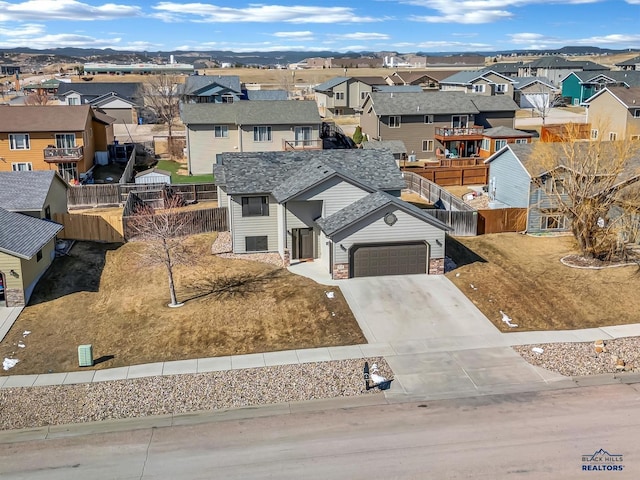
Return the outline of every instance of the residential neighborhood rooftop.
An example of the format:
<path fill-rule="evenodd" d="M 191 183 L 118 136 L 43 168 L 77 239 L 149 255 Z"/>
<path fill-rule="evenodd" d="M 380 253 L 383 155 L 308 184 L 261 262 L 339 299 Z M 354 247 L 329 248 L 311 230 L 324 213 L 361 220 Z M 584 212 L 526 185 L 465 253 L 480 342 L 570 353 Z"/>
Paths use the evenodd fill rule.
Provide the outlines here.
<path fill-rule="evenodd" d="M 67 183 L 59 176 L 55 170 L 43 170 L 37 171 L 0 172 L 0 207 L 12 211 L 38 211 L 43 209 L 52 182 L 59 181 L 68 188 Z"/>
<path fill-rule="evenodd" d="M 44 220 L 19 213 L 12 212 L 0 207 L 0 224 L 2 227 L 0 230 L 0 251 L 26 259 L 31 259 L 39 251 L 64 227 L 60 224 Z"/>
<path fill-rule="evenodd" d="M 271 125 L 282 124 L 320 124 L 321 120 L 316 103 L 312 101 L 275 100 L 259 102 L 242 101 L 231 103 L 219 103 L 183 104 L 181 114 L 181 118 L 186 125 L 193 124 L 226 124 L 249 125 L 267 124 Z"/>
<path fill-rule="evenodd" d="M 14 106 L 0 105 L 0 132 L 77 132 L 85 130 L 88 115 L 90 114 L 97 120 L 107 125 L 113 123 L 115 119 L 98 110 L 94 110 L 90 105 L 50 105 Z"/>

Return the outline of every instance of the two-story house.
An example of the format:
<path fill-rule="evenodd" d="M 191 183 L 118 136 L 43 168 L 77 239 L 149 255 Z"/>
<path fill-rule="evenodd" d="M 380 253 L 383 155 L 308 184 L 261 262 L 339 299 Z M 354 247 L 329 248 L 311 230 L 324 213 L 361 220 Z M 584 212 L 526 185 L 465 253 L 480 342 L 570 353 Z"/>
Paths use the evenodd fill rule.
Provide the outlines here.
<path fill-rule="evenodd" d="M 554 56 L 545 56 L 533 61 L 523 64 L 519 69 L 518 77 L 530 77 L 534 76 L 547 78 L 553 86 L 560 86 L 562 79 L 574 71 L 581 71 L 602 72 L 610 70 L 608 67 L 589 61 L 573 61 L 562 57 Z"/>
<path fill-rule="evenodd" d="M 572 72 L 562 80 L 562 97 L 574 105 L 581 105 L 581 104 L 607 86 L 612 87 L 620 86 L 623 87 L 640 87 L 640 71 L 631 71 L 618 71 L 596 72 L 585 71 L 579 72 Z"/>
<path fill-rule="evenodd" d="M 230 103 L 206 103 L 186 104 L 182 106 L 181 117 L 186 129 L 188 169 L 191 174 L 209 174 L 217 156 L 224 152 L 257 152 L 305 149 L 322 149 L 321 130 L 321 120 L 314 101 L 305 101 L 283 100 L 285 101 L 246 101 Z"/>
<path fill-rule="evenodd" d="M 549 108 L 557 94 L 557 88 L 552 85 L 545 77 L 519 77 L 514 79 L 514 100 L 519 107 L 524 108 L 531 108 L 537 110 L 544 110 Z"/>
<path fill-rule="evenodd" d="M 513 97 L 513 87 L 514 79 L 491 70 L 483 70 L 479 71 L 464 71 L 458 72 L 440 81 L 440 89 L 443 91 L 461 91 L 467 93 L 471 93 L 490 96 L 495 95 L 507 95 Z"/>
<path fill-rule="evenodd" d="M 637 56 L 630 59 L 615 64 L 619 69 L 627 71 L 640 71 L 640 56 Z"/>
<path fill-rule="evenodd" d="M 81 174 L 93 168 L 95 152 L 107 152 L 108 145 L 113 143 L 113 118 L 88 105 L 71 106 L 67 105 L 46 106 L 0 106 L 0 171 L 56 170 L 67 182 L 79 181 Z"/>
<path fill-rule="evenodd" d="M 444 79 L 456 73 L 455 71 L 444 71 L 440 70 L 426 71 L 416 71 L 411 70 L 407 71 L 396 71 L 392 74 L 385 77 L 386 82 L 390 85 L 417 85 L 423 90 L 440 90 L 440 82 Z"/>
<path fill-rule="evenodd" d="M 58 88 L 57 97 L 62 105 L 81 105 L 88 104 L 101 110 L 109 116 L 115 119 L 114 123 L 121 124 L 136 124 L 144 103 L 142 92 L 142 84 L 135 82 L 104 82 L 66 83 L 62 82 Z"/>
<path fill-rule="evenodd" d="M 353 115 L 357 113 L 362 105 L 368 94 L 374 91 L 375 86 L 386 86 L 388 85 L 382 77 L 336 77 L 314 87 L 315 97 L 317 107 L 321 117 L 326 118 L 338 117 L 344 115 Z"/>
<path fill-rule="evenodd" d="M 335 279 L 368 276 L 432 273 L 444 273 L 444 254 L 445 236 L 450 227 L 411 204 L 399 199 L 405 182 L 390 151 L 340 150 L 251 153 L 223 153 L 214 167 L 220 205 L 228 207 L 233 252 L 238 254 L 257 252 L 279 252 L 285 266 L 300 261 L 316 261 Z"/>
<path fill-rule="evenodd" d="M 441 156 L 452 158 L 479 156 L 484 129 L 500 126 L 514 128 L 515 112 L 518 108 L 509 96 L 489 96 L 441 91 L 437 92 L 407 93 L 371 93 L 363 105 L 363 112 L 360 119 L 363 134 L 370 140 L 399 140 L 403 142 L 409 155 L 414 156 L 418 159 L 436 159 Z"/>
<path fill-rule="evenodd" d="M 587 107 L 587 121 L 591 126 L 591 139 L 614 140 L 640 140 L 640 86 L 631 88 L 623 87 L 606 87 L 584 102 Z"/>
<path fill-rule="evenodd" d="M 240 77 L 236 75 L 200 75 L 187 77 L 181 91 L 183 101 L 186 103 L 233 103 L 243 99 L 243 94 L 241 86 Z"/>

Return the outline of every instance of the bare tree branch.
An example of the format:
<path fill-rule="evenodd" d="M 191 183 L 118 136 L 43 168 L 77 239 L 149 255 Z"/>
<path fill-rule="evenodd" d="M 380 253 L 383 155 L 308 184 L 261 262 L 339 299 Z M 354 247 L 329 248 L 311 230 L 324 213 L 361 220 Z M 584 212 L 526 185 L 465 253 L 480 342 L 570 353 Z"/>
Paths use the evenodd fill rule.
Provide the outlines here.
<path fill-rule="evenodd" d="M 154 112 L 157 117 L 167 126 L 168 132 L 169 155 L 174 156 L 173 131 L 179 117 L 181 96 L 180 85 L 182 84 L 181 77 L 174 75 L 167 75 L 165 74 L 152 77 L 142 85 L 140 95 L 143 99 L 145 106 Z"/>

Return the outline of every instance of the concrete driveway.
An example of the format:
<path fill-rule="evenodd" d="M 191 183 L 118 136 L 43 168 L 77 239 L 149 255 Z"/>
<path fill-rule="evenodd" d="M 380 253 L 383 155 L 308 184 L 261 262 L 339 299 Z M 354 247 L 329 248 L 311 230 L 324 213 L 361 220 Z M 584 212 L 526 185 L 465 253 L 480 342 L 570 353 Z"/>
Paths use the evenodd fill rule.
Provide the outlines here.
<path fill-rule="evenodd" d="M 344 280 L 339 284 L 369 343 L 400 342 L 421 339 L 443 340 L 453 337 L 482 337 L 493 336 L 497 339 L 502 336 L 495 327 L 452 282 L 442 275 L 405 275 L 399 276 L 366 277 Z"/>

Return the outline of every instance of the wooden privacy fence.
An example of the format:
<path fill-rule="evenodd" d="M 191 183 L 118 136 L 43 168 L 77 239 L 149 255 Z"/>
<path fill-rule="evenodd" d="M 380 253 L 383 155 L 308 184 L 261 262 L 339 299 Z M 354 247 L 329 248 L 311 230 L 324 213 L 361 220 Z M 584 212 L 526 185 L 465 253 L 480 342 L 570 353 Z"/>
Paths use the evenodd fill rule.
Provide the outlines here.
<path fill-rule="evenodd" d="M 59 238 L 76 240 L 102 242 L 115 243 L 124 243 L 123 224 L 121 215 L 97 215 L 81 214 L 53 213 L 52 220 L 63 225 L 64 229 L 58 234 Z"/>
<path fill-rule="evenodd" d="M 70 186 L 67 191 L 67 202 L 69 207 L 106 206 L 119 205 L 126 202 L 129 192 L 134 191 L 139 192 L 163 189 L 166 184 L 107 184 L 103 185 L 88 185 Z M 211 183 L 203 184 L 172 184 L 171 187 L 174 191 L 181 194 L 186 201 L 191 202 L 210 200 L 217 200 L 217 192 L 215 184 Z"/>
<path fill-rule="evenodd" d="M 478 235 L 484 234 L 508 232 L 521 232 L 526 230 L 527 220 L 527 214 L 528 210 L 525 208 L 505 208 L 499 209 L 478 210 L 478 221 L 477 225 Z"/>
<path fill-rule="evenodd" d="M 190 235 L 209 232 L 228 231 L 228 219 L 226 206 L 219 208 L 190 210 L 168 214 L 160 214 L 169 216 L 167 223 L 174 223 L 178 224 L 184 222 L 184 226 L 180 230 L 180 235 Z M 134 226 L 136 222 L 145 221 L 139 219 L 146 216 L 128 216 L 122 218 L 123 230 L 124 239 L 128 241 L 136 236 L 138 231 Z"/>
<path fill-rule="evenodd" d="M 486 185 L 488 182 L 488 166 L 484 165 L 478 166 L 444 167 L 412 167 L 408 166 L 402 169 L 405 172 L 411 172 L 429 180 L 439 185 L 445 186 L 466 185 Z"/>

